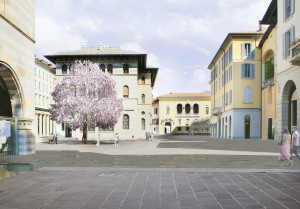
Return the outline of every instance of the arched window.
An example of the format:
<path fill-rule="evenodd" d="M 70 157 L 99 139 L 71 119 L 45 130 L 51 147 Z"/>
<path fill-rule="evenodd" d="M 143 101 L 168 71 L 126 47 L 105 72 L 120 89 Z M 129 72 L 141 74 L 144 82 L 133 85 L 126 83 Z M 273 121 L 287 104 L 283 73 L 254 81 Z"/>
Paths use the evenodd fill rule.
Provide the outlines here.
<path fill-rule="evenodd" d="M 185 107 L 185 113 L 188 114 L 190 113 L 190 104 L 186 104 Z"/>
<path fill-rule="evenodd" d="M 67 74 L 67 67 L 68 69 L 67 65 L 63 64 L 62 67 L 62 74 Z"/>
<path fill-rule="evenodd" d="M 141 120 L 141 129 L 144 130 L 145 130 L 145 119 L 143 117 Z"/>
<path fill-rule="evenodd" d="M 145 115 L 145 112 L 143 111 L 140 113 L 143 115 Z"/>
<path fill-rule="evenodd" d="M 113 74 L 113 65 L 112 64 L 108 64 L 107 66 L 107 70 L 109 74 Z"/>
<path fill-rule="evenodd" d="M 193 106 L 193 110 L 194 114 L 198 114 L 199 112 L 199 105 L 198 104 L 194 104 Z"/>
<path fill-rule="evenodd" d="M 141 98 L 142 104 L 145 104 L 145 94 L 142 94 Z"/>
<path fill-rule="evenodd" d="M 124 87 L 123 85 L 123 96 L 124 98 L 128 98 L 129 96 L 129 88 L 126 84 Z"/>
<path fill-rule="evenodd" d="M 105 66 L 106 65 L 102 64 L 101 63 L 100 68 L 104 73 L 105 71 Z"/>
<path fill-rule="evenodd" d="M 144 75 L 141 79 L 141 84 L 145 84 L 145 78 Z"/>
<path fill-rule="evenodd" d="M 123 114 L 123 129 L 129 129 L 129 117 L 126 113 L 124 116 Z"/>
<path fill-rule="evenodd" d="M 182 114 L 182 104 L 178 104 L 177 107 L 177 114 Z"/>
<path fill-rule="evenodd" d="M 129 65 L 128 64 L 124 64 L 123 67 L 123 73 L 125 74 L 129 74 Z"/>

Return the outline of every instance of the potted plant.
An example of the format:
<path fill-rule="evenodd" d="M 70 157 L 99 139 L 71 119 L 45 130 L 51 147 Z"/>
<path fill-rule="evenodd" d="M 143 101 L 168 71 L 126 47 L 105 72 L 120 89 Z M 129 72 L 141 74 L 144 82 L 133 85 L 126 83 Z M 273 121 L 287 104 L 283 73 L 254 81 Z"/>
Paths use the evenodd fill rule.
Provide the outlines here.
<path fill-rule="evenodd" d="M 300 43 L 300 39 L 298 39 L 296 38 L 294 42 L 291 43 L 291 47 L 292 47 L 298 43 L 299 41 Z"/>

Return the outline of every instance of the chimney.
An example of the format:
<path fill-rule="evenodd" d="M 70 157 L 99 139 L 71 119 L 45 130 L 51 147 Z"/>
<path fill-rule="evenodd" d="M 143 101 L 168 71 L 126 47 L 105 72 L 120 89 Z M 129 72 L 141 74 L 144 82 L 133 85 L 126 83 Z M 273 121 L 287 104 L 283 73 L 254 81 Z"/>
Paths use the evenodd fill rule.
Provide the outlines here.
<path fill-rule="evenodd" d="M 261 20 L 257 21 L 259 22 L 259 31 L 263 30 L 262 29 L 262 27 Z"/>

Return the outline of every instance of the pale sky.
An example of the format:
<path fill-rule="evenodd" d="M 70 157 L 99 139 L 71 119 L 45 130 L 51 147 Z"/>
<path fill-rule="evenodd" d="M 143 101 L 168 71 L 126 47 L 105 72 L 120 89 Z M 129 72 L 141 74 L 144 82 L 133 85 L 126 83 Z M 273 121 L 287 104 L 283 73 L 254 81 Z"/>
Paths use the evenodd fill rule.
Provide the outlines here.
<path fill-rule="evenodd" d="M 159 71 L 153 92 L 154 97 L 172 92 L 201 92 L 201 90 L 210 90 L 209 82 L 210 78 L 210 73 L 207 67 L 225 38 L 229 32 L 253 31 L 258 29 L 258 22 L 266 12 L 271 0 L 36 0 L 36 52 L 37 56 L 64 51 L 79 49 L 82 42 L 118 42 L 122 49 L 148 53 L 148 65 L 159 67 Z"/>

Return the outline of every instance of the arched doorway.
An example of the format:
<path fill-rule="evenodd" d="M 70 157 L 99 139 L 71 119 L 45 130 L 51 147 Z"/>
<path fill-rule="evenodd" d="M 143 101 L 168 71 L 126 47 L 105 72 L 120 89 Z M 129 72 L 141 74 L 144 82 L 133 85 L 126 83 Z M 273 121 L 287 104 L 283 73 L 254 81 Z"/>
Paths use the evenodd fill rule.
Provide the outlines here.
<path fill-rule="evenodd" d="M 250 115 L 245 115 L 244 120 L 244 137 L 245 139 L 249 139 L 250 137 Z"/>
<path fill-rule="evenodd" d="M 5 63 L 0 61 L 0 110 L 0 116 L 10 117 L 14 117 L 23 118 L 22 96 L 20 85 L 16 75 L 12 69 L 9 65 Z"/>
<path fill-rule="evenodd" d="M 291 127 L 293 126 L 297 126 L 297 91 L 295 83 L 291 80 L 289 80 L 285 85 L 283 90 L 282 99 L 282 128 L 287 127 L 288 127 L 289 131 L 291 131 Z"/>
<path fill-rule="evenodd" d="M 166 134 L 170 134 L 171 132 L 171 123 L 170 122 L 166 122 L 165 125 L 165 129 L 164 133 Z"/>

